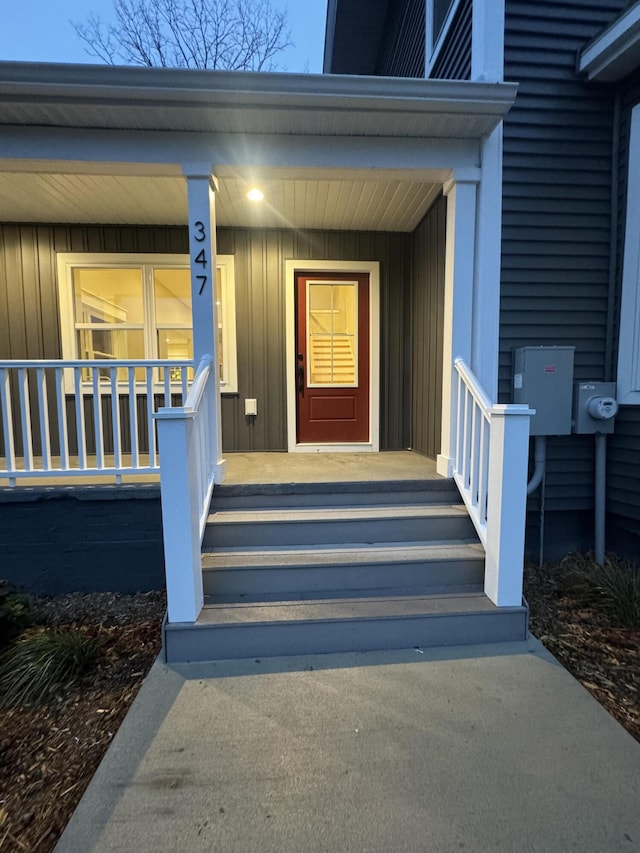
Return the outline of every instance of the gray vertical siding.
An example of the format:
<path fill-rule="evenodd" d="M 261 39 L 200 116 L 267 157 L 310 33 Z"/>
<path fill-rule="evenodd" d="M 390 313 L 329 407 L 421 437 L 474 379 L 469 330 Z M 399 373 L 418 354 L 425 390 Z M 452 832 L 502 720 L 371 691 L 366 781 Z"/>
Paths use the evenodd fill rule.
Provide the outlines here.
<path fill-rule="evenodd" d="M 505 79 L 519 81 L 518 97 L 504 124 L 504 167 L 500 358 L 500 399 L 509 400 L 512 347 L 530 344 L 575 345 L 575 380 L 603 379 L 610 261 L 611 171 L 613 98 L 609 88 L 584 83 L 575 73 L 577 51 L 615 16 L 623 4 L 622 0 L 572 0 L 562 3 L 549 0 L 506 0 Z M 580 437 L 550 441 L 547 487 L 548 508 L 582 509 L 591 506 L 593 471 L 592 440 Z"/>
<path fill-rule="evenodd" d="M 397 449 L 408 446 L 410 438 L 410 378 L 406 369 L 408 340 L 406 301 L 410 286 L 410 235 L 362 232 L 218 230 L 218 251 L 235 256 L 239 394 L 223 397 L 222 405 L 224 450 L 286 450 L 285 313 L 284 271 L 286 259 L 309 258 L 320 260 L 378 260 L 381 266 L 381 446 L 385 449 Z M 59 327 L 55 252 L 188 252 L 185 228 L 100 227 L 8 225 L 0 227 L 0 358 L 60 358 L 62 354 Z M 255 420 L 244 417 L 244 397 L 257 397 L 259 414 Z M 73 413 L 71 405 L 68 412 L 72 429 Z M 92 413 L 87 411 L 89 431 Z"/>
<path fill-rule="evenodd" d="M 471 76 L 472 28 L 472 6 L 473 0 L 462 0 L 458 8 L 437 59 L 428 77 L 435 79 L 470 80 Z"/>
<path fill-rule="evenodd" d="M 634 520 L 633 528 L 637 534 L 640 517 L 640 406 L 623 406 L 616 420 L 615 433 L 608 439 L 608 511 L 621 519 Z M 621 294 L 624 241 L 626 218 L 630 117 L 632 108 L 640 102 L 640 71 L 630 76 L 621 87 L 620 98 L 619 149 L 618 201 L 617 257 L 616 280 L 617 287 L 615 320 L 613 328 L 613 346 L 616 353 L 619 330 L 619 310 Z"/>
<path fill-rule="evenodd" d="M 384 34 L 375 71 L 379 76 L 424 77 L 425 71 L 425 0 L 392 0 L 389 6 Z"/>
<path fill-rule="evenodd" d="M 441 430 L 444 305 L 445 234 L 446 224 L 446 199 L 442 196 L 432 207 L 413 235 L 412 256 L 413 260 L 411 302 L 412 414 L 412 448 L 432 458 L 440 451 Z"/>

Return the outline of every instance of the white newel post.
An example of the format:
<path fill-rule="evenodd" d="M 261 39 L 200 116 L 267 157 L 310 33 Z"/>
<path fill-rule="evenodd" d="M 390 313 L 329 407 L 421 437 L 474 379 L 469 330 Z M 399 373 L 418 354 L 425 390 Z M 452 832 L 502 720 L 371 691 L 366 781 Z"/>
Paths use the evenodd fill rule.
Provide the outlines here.
<path fill-rule="evenodd" d="M 462 358 L 467 364 L 471 363 L 476 220 L 476 203 L 478 179 L 452 181 L 445 185 L 444 191 L 447 198 L 443 354 L 442 421 L 441 451 L 437 458 L 437 473 L 446 477 L 452 477 L 455 446 L 457 404 L 455 358 Z"/>
<path fill-rule="evenodd" d="M 202 609 L 204 601 L 199 528 L 199 520 L 197 478 L 193 474 L 196 462 L 194 458 L 194 416 L 177 419 L 158 419 L 159 444 L 162 462 L 161 486 L 163 531 L 167 598 L 167 617 L 169 622 L 195 622 Z M 172 450 L 172 458 L 167 459 L 163 452 L 167 447 Z"/>
<path fill-rule="evenodd" d="M 521 606 L 522 600 L 523 565 L 526 513 L 528 452 L 531 410 L 526 406 L 496 405 L 491 408 L 491 426 L 489 458 L 486 559 L 485 568 L 485 593 L 497 606 Z"/>
<path fill-rule="evenodd" d="M 194 359 L 194 365 L 198 365 L 203 355 L 213 355 L 215 389 L 214 402 L 211 407 L 211 458 L 215 460 L 215 483 L 224 481 L 225 463 L 222 457 L 221 415 L 218 342 L 217 330 L 220 315 L 216 301 L 216 229 L 215 200 L 216 184 L 210 164 L 190 164 L 182 167 L 187 180 L 189 227 L 189 245 L 191 277 Z"/>

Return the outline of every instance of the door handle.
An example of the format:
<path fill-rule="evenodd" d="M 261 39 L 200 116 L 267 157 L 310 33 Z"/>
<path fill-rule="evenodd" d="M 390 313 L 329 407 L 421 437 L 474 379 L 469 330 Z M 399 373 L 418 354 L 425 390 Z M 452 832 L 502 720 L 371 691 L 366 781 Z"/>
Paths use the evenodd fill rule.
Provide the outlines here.
<path fill-rule="evenodd" d="M 304 357 L 302 353 L 297 353 L 297 389 L 300 394 L 304 393 L 305 374 L 304 365 Z"/>

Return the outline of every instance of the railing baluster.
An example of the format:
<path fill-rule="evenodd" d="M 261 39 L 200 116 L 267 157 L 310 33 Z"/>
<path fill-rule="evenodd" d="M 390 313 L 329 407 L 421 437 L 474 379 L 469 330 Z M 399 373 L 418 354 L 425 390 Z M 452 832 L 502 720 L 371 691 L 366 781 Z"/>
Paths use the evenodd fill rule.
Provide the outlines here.
<path fill-rule="evenodd" d="M 66 401 L 64 387 L 64 370 L 60 367 L 56 367 L 54 372 L 55 382 L 55 389 L 57 412 L 57 420 L 59 439 L 60 469 L 65 471 L 69 469 L 69 454 L 68 431 L 66 408 Z"/>
<path fill-rule="evenodd" d="M 92 371 L 93 403 L 94 419 L 94 430 L 96 457 L 96 467 L 99 471 L 104 469 L 104 443 L 103 428 L 102 405 L 100 382 L 100 368 L 93 366 Z"/>
<path fill-rule="evenodd" d="M 478 459 L 478 441 L 477 424 L 478 406 L 474 399 L 472 402 L 471 430 L 470 443 L 471 447 L 470 458 L 471 462 L 470 467 L 470 476 L 469 480 L 470 488 L 470 492 L 472 503 L 477 506 L 478 496 L 477 489 L 479 460 Z"/>
<path fill-rule="evenodd" d="M 29 395 L 29 382 L 27 368 L 19 368 L 18 373 L 18 381 L 22 437 L 23 443 L 23 454 L 25 471 L 34 471 L 32 434 L 31 423 L 31 413 Z"/>
<path fill-rule="evenodd" d="M 128 376 L 129 414 L 130 428 L 131 468 L 139 468 L 139 451 L 138 428 L 137 403 L 135 377 L 135 368 L 127 367 Z"/>
<path fill-rule="evenodd" d="M 0 413 L 3 425 L 4 446 L 7 472 L 9 476 L 9 485 L 15 486 L 15 476 L 12 476 L 16 469 L 16 463 L 13 428 L 14 430 L 11 398 L 10 379 L 9 372 L 4 368 L 0 368 Z"/>
<path fill-rule="evenodd" d="M 479 517 L 482 524 L 486 523 L 486 503 L 487 461 L 486 456 L 487 446 L 486 437 L 488 430 L 488 423 L 485 416 L 481 412 L 480 423 L 478 473 L 478 505 Z"/>
<path fill-rule="evenodd" d="M 166 367 L 163 369 L 164 381 L 164 407 L 171 408 L 171 387 L 170 372 L 170 368 Z"/>
<path fill-rule="evenodd" d="M 42 467 L 45 472 L 51 470 L 51 458 L 50 435 L 48 409 L 47 386 L 46 374 L 44 368 L 38 367 L 36 371 L 36 382 L 40 428 Z"/>
<path fill-rule="evenodd" d="M 112 427 L 112 431 L 114 456 L 114 466 L 117 470 L 122 468 L 122 456 L 121 437 L 120 416 L 118 386 L 118 368 L 111 366 L 110 373 L 111 395 Z"/>
<path fill-rule="evenodd" d="M 155 468 L 157 464 L 156 442 L 155 425 L 153 415 L 155 408 L 154 399 L 153 372 L 153 368 L 147 368 L 146 373 L 147 415 L 148 427 L 149 465 Z"/>
<path fill-rule="evenodd" d="M 469 483 L 469 457 L 470 453 L 469 438 L 469 401 L 470 395 L 465 386 L 464 402 L 463 429 L 464 440 L 463 449 L 463 469 L 462 474 L 465 487 L 468 487 Z"/>
<path fill-rule="evenodd" d="M 180 368 L 181 372 L 181 381 L 182 391 L 181 402 L 181 406 L 184 406 L 187 397 L 188 389 L 188 369 L 185 365 Z"/>
<path fill-rule="evenodd" d="M 78 466 L 80 470 L 86 470 L 87 466 L 86 432 L 84 406 L 84 399 L 82 383 L 82 367 L 73 367 L 74 375 L 75 408 L 76 422 L 76 431 L 78 455 Z"/>

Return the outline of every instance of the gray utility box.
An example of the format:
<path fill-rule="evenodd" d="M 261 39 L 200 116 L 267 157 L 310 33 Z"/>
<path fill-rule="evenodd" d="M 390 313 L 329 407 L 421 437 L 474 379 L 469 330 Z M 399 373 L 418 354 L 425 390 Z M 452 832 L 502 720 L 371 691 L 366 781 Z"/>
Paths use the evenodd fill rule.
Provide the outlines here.
<path fill-rule="evenodd" d="M 530 432 L 531 436 L 566 435 L 571 433 L 572 421 L 572 406 L 574 347 L 556 346 L 527 346 L 514 349 L 513 380 L 513 403 L 528 404 L 535 412 L 530 421 Z"/>
<path fill-rule="evenodd" d="M 574 387 L 573 408 L 573 431 L 578 434 L 613 433 L 615 417 L 618 410 L 616 399 L 616 382 L 577 382 Z"/>

